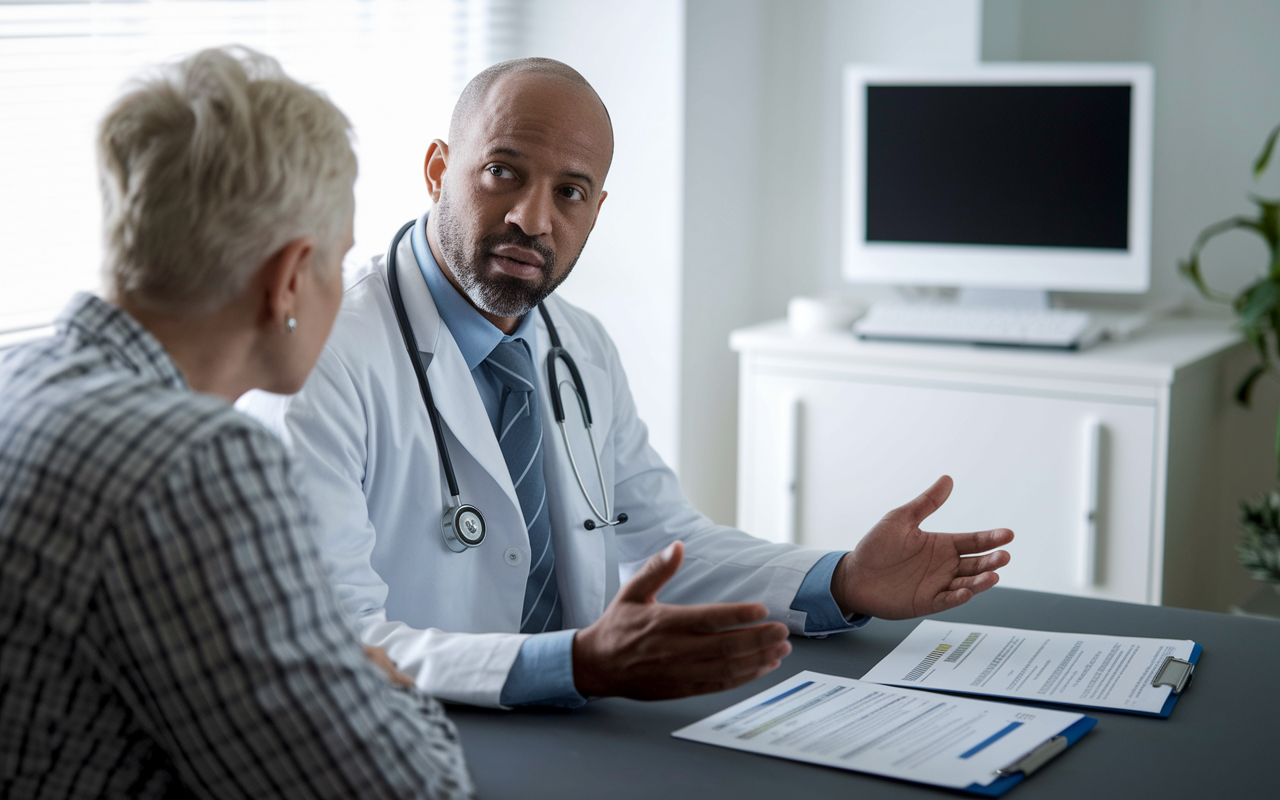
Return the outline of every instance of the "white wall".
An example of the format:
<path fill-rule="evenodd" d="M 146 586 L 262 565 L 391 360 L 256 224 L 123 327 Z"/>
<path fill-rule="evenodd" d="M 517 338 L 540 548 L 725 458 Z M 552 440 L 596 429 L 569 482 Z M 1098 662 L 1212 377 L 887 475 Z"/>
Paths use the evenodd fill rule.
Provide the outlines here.
<path fill-rule="evenodd" d="M 609 193 L 591 237 L 575 270 L 559 291 L 564 297 L 599 316 L 618 345 L 642 419 L 648 424 L 652 443 L 669 464 L 678 465 L 682 199 L 681 195 L 684 79 L 684 4 L 682 0 L 647 0 L 643 3 L 597 2 L 593 0 L 529 0 L 523 10 L 524 38 L 519 55 L 552 57 L 570 64 L 590 81 L 609 108 L 615 131 L 615 156 L 605 187 Z"/>
<path fill-rule="evenodd" d="M 1176 274 L 1176 262 L 1186 255 L 1195 235 L 1210 222 L 1251 210 L 1245 194 L 1255 188 L 1250 176 L 1251 164 L 1267 133 L 1280 119 L 1280 52 L 1275 35 L 1280 31 L 1280 3 L 1266 0 L 987 0 L 983 22 L 983 60 L 1072 61 L 1141 61 L 1153 64 L 1156 74 L 1153 223 L 1151 299 L 1191 293 L 1188 285 Z M 1265 251 L 1259 239 L 1234 233 L 1206 252 L 1206 268 L 1215 284 L 1235 291 L 1263 271 Z M 1117 298 L 1077 295 L 1077 300 L 1115 303 Z M 1276 194 L 1280 179 L 1270 178 L 1261 187 Z"/>
<path fill-rule="evenodd" d="M 846 289 L 839 275 L 841 69 L 847 62 L 975 63 L 979 58 L 981 0 L 686 0 L 686 35 L 684 274 L 680 472 L 686 490 L 695 505 L 719 522 L 733 523 L 735 504 L 737 358 L 726 347 L 732 328 L 783 315 L 789 296 Z"/>

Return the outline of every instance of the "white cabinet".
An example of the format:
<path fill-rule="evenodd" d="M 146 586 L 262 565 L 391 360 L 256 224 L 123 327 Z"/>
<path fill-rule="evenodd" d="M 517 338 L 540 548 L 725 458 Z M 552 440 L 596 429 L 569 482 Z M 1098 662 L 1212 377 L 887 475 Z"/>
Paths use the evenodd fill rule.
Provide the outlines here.
<path fill-rule="evenodd" d="M 1131 342 L 1101 345 L 1083 353 L 860 342 L 842 333 L 794 335 L 780 322 L 734 332 L 730 343 L 741 355 L 739 433 L 738 525 L 758 535 L 826 549 L 849 549 L 884 512 L 912 498 L 943 473 L 955 478 L 953 496 L 923 527 L 946 532 L 1009 526 L 1016 532 L 1012 563 L 1002 571 L 1002 585 L 1139 602 L 1207 606 L 1205 574 L 1177 561 L 1203 556 L 1201 520 L 1222 518 L 1221 509 L 1187 509 L 1186 504 L 1225 504 L 1227 515 L 1236 498 L 1203 489 L 1222 435 L 1220 420 L 1230 357 L 1247 361 L 1237 338 L 1224 322 L 1165 322 Z M 1170 448 L 1198 462 L 1169 470 Z"/>

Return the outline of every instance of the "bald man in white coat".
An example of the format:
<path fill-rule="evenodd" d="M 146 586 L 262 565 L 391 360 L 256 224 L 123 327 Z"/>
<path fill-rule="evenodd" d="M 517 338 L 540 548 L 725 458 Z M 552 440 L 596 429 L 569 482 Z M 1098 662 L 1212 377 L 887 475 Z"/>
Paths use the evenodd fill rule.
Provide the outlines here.
<path fill-rule="evenodd" d="M 996 569 L 1008 562 L 1009 530 L 939 535 L 918 527 L 948 496 L 952 483 L 945 476 L 913 502 L 888 514 L 851 553 L 828 553 L 766 542 L 708 520 L 688 503 L 675 476 L 650 447 L 614 346 L 597 319 L 551 294 L 575 264 L 606 196 L 603 185 L 612 156 L 612 130 L 603 103 L 580 75 L 557 61 L 526 59 L 490 67 L 467 86 L 454 113 L 449 144 L 435 139 L 428 150 L 424 173 L 435 205 L 398 234 L 390 251 L 351 276 L 330 342 L 302 392 L 286 399 L 247 395 L 239 406 L 278 430 L 300 459 L 335 584 L 365 643 L 381 647 L 425 691 L 447 700 L 491 707 L 536 704 L 579 706 L 590 696 L 676 697 L 732 688 L 769 672 L 790 652 L 789 633 L 817 636 L 855 629 L 872 617 L 905 618 L 952 608 L 996 583 Z M 483 515 L 487 532 L 482 544 L 455 553 L 442 533 L 441 518 L 453 503 L 413 360 L 424 368 L 461 497 Z M 523 409 L 541 444 L 522 470 L 509 466 L 504 434 L 521 420 L 509 408 L 510 380 L 494 354 L 514 343 L 536 387 Z M 582 376 L 602 482 L 564 361 L 557 387 L 549 386 L 546 363 L 553 345 L 545 317 L 534 309 L 545 300 L 546 313 Z M 564 400 L 569 441 L 585 486 L 580 486 L 551 408 L 553 390 Z M 398 325 L 388 279 L 392 261 L 416 353 Z M 605 511 L 601 489 L 624 524 L 605 526 L 586 498 Z M 650 559 L 629 583 L 620 586 L 619 565 Z M 531 466 L 542 479 L 532 491 L 524 482 Z"/>

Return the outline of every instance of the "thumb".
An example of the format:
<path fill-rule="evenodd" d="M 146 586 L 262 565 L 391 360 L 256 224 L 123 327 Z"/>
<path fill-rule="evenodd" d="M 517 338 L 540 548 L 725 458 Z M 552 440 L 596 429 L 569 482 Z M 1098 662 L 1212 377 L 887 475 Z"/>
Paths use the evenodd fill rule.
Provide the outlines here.
<path fill-rule="evenodd" d="M 683 546 L 681 542 L 676 541 L 660 552 L 651 557 L 636 575 L 620 590 L 617 599 L 623 602 L 646 603 L 654 602 L 659 591 L 677 571 L 683 559 Z"/>
<path fill-rule="evenodd" d="M 943 475 L 931 486 L 916 498 L 901 507 L 913 524 L 917 526 L 941 507 L 949 497 L 953 487 L 953 480 L 947 475 Z"/>

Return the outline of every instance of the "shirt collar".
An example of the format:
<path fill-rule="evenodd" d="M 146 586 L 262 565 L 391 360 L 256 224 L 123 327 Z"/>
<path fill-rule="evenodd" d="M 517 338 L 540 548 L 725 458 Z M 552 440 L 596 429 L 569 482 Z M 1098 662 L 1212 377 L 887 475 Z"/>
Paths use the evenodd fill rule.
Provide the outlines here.
<path fill-rule="evenodd" d="M 473 370 L 488 357 L 499 343 L 523 338 L 532 353 L 536 350 L 535 343 L 536 326 L 535 315 L 527 313 L 512 334 L 506 335 L 476 310 L 445 276 L 434 258 L 426 238 L 427 213 L 416 222 L 411 235 L 411 243 L 416 260 L 442 320 L 457 343 L 469 370 Z"/>
<path fill-rule="evenodd" d="M 150 332 L 123 310 L 89 293 L 77 293 L 59 315 L 56 322 L 58 334 L 62 336 L 79 335 L 112 352 L 129 367 L 140 375 L 177 389 L 189 388 L 183 376 L 163 346 Z"/>

